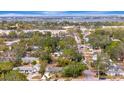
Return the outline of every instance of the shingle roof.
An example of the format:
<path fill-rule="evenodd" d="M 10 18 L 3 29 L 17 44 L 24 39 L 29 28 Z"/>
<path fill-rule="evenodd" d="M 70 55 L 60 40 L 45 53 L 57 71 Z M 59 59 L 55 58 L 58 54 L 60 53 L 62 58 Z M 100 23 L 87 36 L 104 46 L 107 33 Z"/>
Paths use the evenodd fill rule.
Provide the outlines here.
<path fill-rule="evenodd" d="M 21 59 L 23 60 L 22 61 L 27 63 L 31 63 L 31 62 L 39 60 L 39 58 L 31 57 L 25 57 Z"/>

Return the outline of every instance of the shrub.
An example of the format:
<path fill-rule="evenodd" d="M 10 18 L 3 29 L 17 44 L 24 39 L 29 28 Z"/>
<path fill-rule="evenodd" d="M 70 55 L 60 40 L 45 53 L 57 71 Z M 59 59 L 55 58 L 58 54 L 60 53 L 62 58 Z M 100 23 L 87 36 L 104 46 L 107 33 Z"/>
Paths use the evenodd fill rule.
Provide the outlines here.
<path fill-rule="evenodd" d="M 20 73 L 17 71 L 9 71 L 11 72 L 7 72 L 5 75 L 1 75 L 0 80 L 13 81 L 27 81 L 27 79 L 25 75 L 21 73 Z"/>
<path fill-rule="evenodd" d="M 57 65 L 61 67 L 63 67 L 68 65 L 72 62 L 70 60 L 62 58 L 59 58 L 57 61 Z"/>
<path fill-rule="evenodd" d="M 38 62 L 34 61 L 33 60 L 32 65 L 36 65 L 37 63 Z"/>
<path fill-rule="evenodd" d="M 65 67 L 64 66 L 63 73 L 62 71 L 63 76 L 68 77 L 77 77 L 82 74 L 80 73 L 87 68 L 86 67 L 86 66 L 80 63 L 73 62 L 73 63 Z"/>

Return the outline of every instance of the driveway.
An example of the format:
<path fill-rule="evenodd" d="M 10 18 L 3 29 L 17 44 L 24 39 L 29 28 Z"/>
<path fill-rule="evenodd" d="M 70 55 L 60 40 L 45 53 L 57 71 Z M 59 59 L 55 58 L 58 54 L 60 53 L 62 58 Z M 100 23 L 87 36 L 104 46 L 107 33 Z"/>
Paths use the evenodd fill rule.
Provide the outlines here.
<path fill-rule="evenodd" d="M 83 71 L 82 75 L 83 73 L 85 77 L 84 80 L 87 81 L 94 81 L 99 80 L 95 77 L 95 73 L 90 70 L 86 70 L 84 71 Z"/>

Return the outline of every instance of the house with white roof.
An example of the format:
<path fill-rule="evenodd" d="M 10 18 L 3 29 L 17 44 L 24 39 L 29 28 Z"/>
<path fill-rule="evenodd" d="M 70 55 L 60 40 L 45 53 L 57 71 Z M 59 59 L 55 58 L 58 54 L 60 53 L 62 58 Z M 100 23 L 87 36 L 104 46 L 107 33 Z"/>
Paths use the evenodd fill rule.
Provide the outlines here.
<path fill-rule="evenodd" d="M 9 41 L 3 42 L 8 46 L 9 46 L 10 51 L 12 46 L 12 45 L 19 42 L 21 40 L 19 39 L 11 41 Z"/>

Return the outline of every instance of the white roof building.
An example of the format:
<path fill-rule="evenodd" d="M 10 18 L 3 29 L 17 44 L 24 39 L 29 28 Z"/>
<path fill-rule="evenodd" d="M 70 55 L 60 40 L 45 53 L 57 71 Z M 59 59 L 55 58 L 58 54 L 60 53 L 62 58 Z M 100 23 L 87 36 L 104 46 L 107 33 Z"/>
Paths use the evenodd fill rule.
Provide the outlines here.
<path fill-rule="evenodd" d="M 18 38 L 17 40 L 11 41 L 7 41 L 4 43 L 8 46 L 10 46 L 14 44 L 19 42 L 20 40 Z"/>
<path fill-rule="evenodd" d="M 102 26 L 102 28 L 124 28 L 124 26 Z"/>

